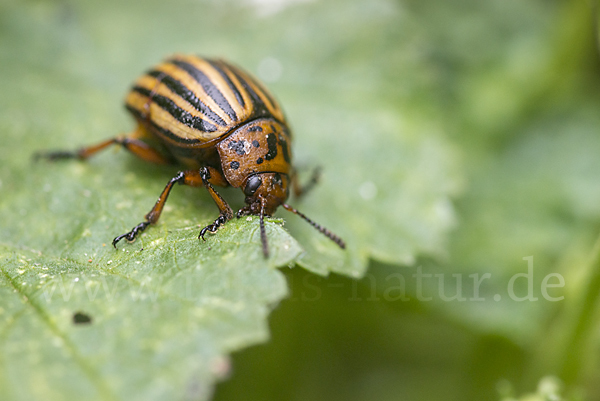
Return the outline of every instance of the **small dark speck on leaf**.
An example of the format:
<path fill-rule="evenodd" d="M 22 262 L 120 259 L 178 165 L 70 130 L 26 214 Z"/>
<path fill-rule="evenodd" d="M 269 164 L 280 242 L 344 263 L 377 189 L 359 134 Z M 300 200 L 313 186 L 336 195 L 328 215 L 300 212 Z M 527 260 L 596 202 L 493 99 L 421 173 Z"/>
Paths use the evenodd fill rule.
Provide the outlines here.
<path fill-rule="evenodd" d="M 73 316 L 73 323 L 76 324 L 89 324 L 92 322 L 92 318 L 88 315 L 82 312 L 76 312 Z"/>

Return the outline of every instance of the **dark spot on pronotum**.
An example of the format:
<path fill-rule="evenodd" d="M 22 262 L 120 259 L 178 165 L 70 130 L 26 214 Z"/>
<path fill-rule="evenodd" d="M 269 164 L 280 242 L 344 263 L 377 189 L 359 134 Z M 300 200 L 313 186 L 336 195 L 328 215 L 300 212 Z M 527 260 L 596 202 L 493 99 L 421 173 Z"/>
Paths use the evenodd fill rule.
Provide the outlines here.
<path fill-rule="evenodd" d="M 258 164 L 262 164 L 264 160 L 262 159 L 264 158 L 259 157 L 256 162 Z"/>
<path fill-rule="evenodd" d="M 258 126 L 253 126 L 249 128 L 248 127 L 248 131 L 253 132 L 261 132 L 263 131 L 262 127 Z"/>
<path fill-rule="evenodd" d="M 76 312 L 73 316 L 73 323 L 76 324 L 89 324 L 92 322 L 92 318 L 88 315 L 82 312 Z"/>
<path fill-rule="evenodd" d="M 277 132 L 276 127 L 275 129 L 274 125 L 271 124 L 270 127 L 272 131 L 273 132 Z"/>
<path fill-rule="evenodd" d="M 233 141 L 233 140 L 228 143 L 228 148 L 234 150 L 237 154 L 241 156 L 245 155 L 245 151 L 244 149 L 245 143 L 243 140 L 237 141 Z"/>
<path fill-rule="evenodd" d="M 260 145 L 259 141 L 255 140 L 253 140 L 252 143 L 252 145 L 256 148 L 260 147 Z"/>
<path fill-rule="evenodd" d="M 279 137 L 279 141 L 281 145 L 284 159 L 288 164 L 291 163 L 291 159 L 289 154 L 287 141 L 286 140 L 284 136 L 280 134 Z"/>
<path fill-rule="evenodd" d="M 230 167 L 234 170 L 237 170 L 238 169 L 240 165 L 239 162 L 235 161 L 233 161 L 230 163 Z"/>
<path fill-rule="evenodd" d="M 274 159 L 277 155 L 277 138 L 275 134 L 268 134 L 267 137 L 268 152 L 267 153 L 264 157 L 266 160 L 270 160 Z"/>

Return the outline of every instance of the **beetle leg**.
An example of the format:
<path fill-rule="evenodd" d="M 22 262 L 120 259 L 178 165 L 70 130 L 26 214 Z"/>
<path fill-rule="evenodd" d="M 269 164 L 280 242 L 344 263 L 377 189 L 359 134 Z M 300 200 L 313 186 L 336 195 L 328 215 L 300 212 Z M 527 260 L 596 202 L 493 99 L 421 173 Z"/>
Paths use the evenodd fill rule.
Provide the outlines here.
<path fill-rule="evenodd" d="M 321 174 L 321 168 L 317 166 L 313 171 L 313 173 L 309 181 L 303 185 L 299 182 L 297 171 L 294 169 L 291 176 L 292 186 L 295 198 L 300 198 L 305 195 L 317 184 Z"/>
<path fill-rule="evenodd" d="M 122 137 L 120 138 L 116 138 L 114 143 L 119 144 L 131 153 L 136 156 L 145 161 L 150 162 L 156 164 L 172 164 L 172 162 L 162 154 L 142 140 L 136 138 L 126 137 Z"/>
<path fill-rule="evenodd" d="M 55 160 L 72 158 L 84 160 L 107 148 L 112 145 L 116 144 L 120 145 L 134 155 L 145 161 L 157 164 L 169 164 L 172 162 L 155 149 L 140 139 L 144 134 L 138 130 L 128 135 L 115 137 L 94 145 L 86 147 L 73 151 L 60 151 L 38 152 L 34 154 L 34 160 L 42 159 Z"/>
<path fill-rule="evenodd" d="M 134 241 L 138 234 L 145 230 L 149 225 L 157 222 L 161 214 L 167 199 L 173 186 L 177 183 L 197 187 L 203 185 L 203 181 L 199 171 L 196 170 L 179 171 L 176 176 L 169 181 L 156 202 L 153 208 L 145 216 L 146 221 L 143 222 L 137 225 L 129 232 L 114 238 L 112 243 L 115 248 L 117 243 L 124 238 L 131 242 Z"/>
<path fill-rule="evenodd" d="M 252 213 L 249 205 L 244 207 L 240 208 L 236 214 L 236 217 L 239 218 L 249 215 Z"/>
<path fill-rule="evenodd" d="M 53 160 L 75 158 L 83 160 L 96 153 L 114 144 L 115 142 L 115 137 L 92 146 L 81 148 L 75 151 L 48 151 L 36 152 L 33 156 L 34 160 L 44 159 Z"/>
<path fill-rule="evenodd" d="M 211 224 L 205 227 L 201 230 L 198 238 L 204 240 L 205 240 L 204 236 L 207 231 L 213 233 L 217 231 L 219 227 L 229 220 L 233 217 L 233 212 L 231 208 L 227 203 L 215 190 L 211 183 L 212 182 L 216 184 L 222 182 L 226 182 L 220 173 L 216 169 L 209 167 L 202 167 L 199 171 L 202 183 L 208 191 L 219 209 L 220 213 L 219 217 Z"/>

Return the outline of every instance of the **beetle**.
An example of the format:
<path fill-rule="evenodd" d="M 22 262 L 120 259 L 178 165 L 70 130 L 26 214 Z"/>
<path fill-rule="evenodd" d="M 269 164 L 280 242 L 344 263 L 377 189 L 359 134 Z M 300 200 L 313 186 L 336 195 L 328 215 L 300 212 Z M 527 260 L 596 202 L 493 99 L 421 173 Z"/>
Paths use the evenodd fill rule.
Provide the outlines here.
<path fill-rule="evenodd" d="M 299 186 L 296 171 L 292 166 L 291 132 L 281 107 L 265 87 L 249 73 L 226 61 L 190 55 L 177 54 L 154 67 L 139 78 L 126 96 L 125 105 L 138 124 L 133 132 L 73 151 L 59 151 L 39 152 L 34 157 L 52 160 L 74 158 L 83 160 L 113 145 L 119 145 L 141 159 L 151 163 L 177 165 L 185 167 L 168 182 L 152 209 L 145 216 L 145 220 L 126 233 L 115 237 L 112 243 L 115 248 L 120 240 L 125 239 L 131 242 L 149 226 L 158 221 L 170 192 L 175 184 L 206 188 L 221 213 L 214 222 L 201 229 L 198 238 L 203 238 L 207 232 L 214 233 L 234 215 L 231 208 L 213 186 L 242 188 L 246 205 L 237 212 L 236 216 L 256 215 L 260 217 L 260 232 L 263 254 L 268 257 L 269 251 L 264 222 L 265 216 L 272 216 L 279 206 L 301 217 L 344 250 L 345 244 L 342 239 L 286 203 L 291 186 L 296 196 L 303 195 L 316 181 L 316 174 L 306 187 Z"/>

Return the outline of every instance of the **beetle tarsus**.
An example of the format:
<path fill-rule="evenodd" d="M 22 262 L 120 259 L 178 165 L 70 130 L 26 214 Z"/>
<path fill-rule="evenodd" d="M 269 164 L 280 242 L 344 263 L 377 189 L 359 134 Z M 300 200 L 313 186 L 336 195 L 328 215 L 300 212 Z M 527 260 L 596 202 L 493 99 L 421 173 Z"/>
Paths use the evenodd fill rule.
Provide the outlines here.
<path fill-rule="evenodd" d="M 229 220 L 226 215 L 220 215 L 214 222 L 214 223 L 207 226 L 202 229 L 199 234 L 198 239 L 202 239 L 203 241 L 207 241 L 204 237 L 207 231 L 211 233 L 215 233 L 221 226 Z"/>
<path fill-rule="evenodd" d="M 244 216 L 250 215 L 251 213 L 249 206 L 245 206 L 247 207 L 240 208 L 236 214 L 236 218 L 238 218 L 238 219 Z"/>
<path fill-rule="evenodd" d="M 129 242 L 133 242 L 136 238 L 138 234 L 144 231 L 151 223 L 147 221 L 141 223 L 137 225 L 129 232 L 116 237 L 113 239 L 112 244 L 115 248 L 116 250 L 116 246 L 119 241 L 124 238 Z"/>

